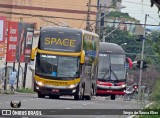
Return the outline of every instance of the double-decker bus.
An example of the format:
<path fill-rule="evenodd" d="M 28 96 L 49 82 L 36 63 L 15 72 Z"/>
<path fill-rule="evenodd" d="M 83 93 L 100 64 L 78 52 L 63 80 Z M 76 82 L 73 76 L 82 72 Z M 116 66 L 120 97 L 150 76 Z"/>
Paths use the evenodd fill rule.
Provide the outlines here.
<path fill-rule="evenodd" d="M 51 27 L 47 26 L 41 28 L 40 33 L 38 47 L 32 49 L 31 60 L 36 59 L 35 67 L 34 86 L 34 91 L 38 93 L 38 98 L 44 98 L 45 96 L 49 96 L 49 98 L 54 98 L 58 99 L 61 95 L 73 95 L 75 100 L 84 99 L 90 100 L 92 96 L 96 94 L 96 82 L 98 70 L 98 65 L 99 43 L 99 38 L 97 34 L 87 31 L 79 29 L 74 28 L 60 27 Z M 36 53 L 36 58 L 34 57 Z"/>
<path fill-rule="evenodd" d="M 123 48 L 116 44 L 112 43 L 104 42 L 100 42 L 99 59 L 98 71 L 97 86 L 97 90 L 96 95 L 99 96 L 111 96 L 111 100 L 115 100 L 115 96 L 118 95 L 123 95 L 127 92 L 125 92 L 126 88 L 126 82 L 127 78 L 126 73 L 126 64 L 127 66 L 126 59 L 126 55 L 124 50 L 123 49 Z M 131 65 L 130 63 L 129 65 Z"/>

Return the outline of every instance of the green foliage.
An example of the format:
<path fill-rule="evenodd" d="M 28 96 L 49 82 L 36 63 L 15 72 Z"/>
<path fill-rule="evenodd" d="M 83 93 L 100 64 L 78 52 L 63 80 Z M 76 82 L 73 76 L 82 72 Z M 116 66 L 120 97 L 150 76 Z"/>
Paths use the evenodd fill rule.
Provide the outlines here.
<path fill-rule="evenodd" d="M 132 53 L 139 54 L 141 51 L 141 42 L 139 42 L 137 41 L 138 37 L 132 34 L 131 34 L 127 31 L 123 31 L 116 29 L 118 30 L 115 30 L 112 34 L 105 38 L 107 39 L 104 39 L 108 42 L 115 43 L 121 46 L 122 46 L 122 47 L 128 54 L 127 56 L 131 58 L 133 60 L 135 60 L 136 56 L 137 55 L 130 54 L 128 53 Z M 108 27 L 106 30 L 106 34 L 107 34 L 113 30 L 115 28 Z M 127 43 L 127 45 L 122 45 L 125 43 Z"/>
<path fill-rule="evenodd" d="M 133 21 L 137 21 L 137 22 L 139 21 L 134 18 L 130 17 L 128 13 L 123 13 L 116 11 L 111 11 L 110 13 L 106 15 L 107 19 L 124 19 L 125 17 L 125 20 Z"/>
<path fill-rule="evenodd" d="M 153 91 L 150 98 L 151 98 L 151 100 L 155 101 L 159 101 L 160 102 L 160 79 L 158 79 L 155 86 L 154 87 Z M 160 106 L 160 105 L 159 103 L 159 108 Z"/>
<path fill-rule="evenodd" d="M 147 112 L 148 111 L 149 112 L 151 111 L 158 112 L 159 114 L 160 110 L 159 112 L 160 106 L 160 101 L 156 102 L 143 110 L 143 111 Z M 137 118 L 159 118 L 160 116 L 160 115 L 142 115 Z"/>
<path fill-rule="evenodd" d="M 151 62 L 149 63 L 155 65 L 159 66 L 160 64 L 160 39 L 159 41 L 160 37 L 160 32 L 157 32 L 155 31 L 153 32 L 147 36 L 146 35 L 146 40 L 145 45 L 144 54 L 153 55 L 151 56 L 145 57 Z M 159 67 L 158 67 L 157 68 L 159 71 L 160 69 Z"/>
<path fill-rule="evenodd" d="M 14 92 L 12 91 L 6 90 L 8 91 L 4 91 L 0 92 L 0 94 L 14 94 Z"/>
<path fill-rule="evenodd" d="M 18 89 L 17 92 L 28 93 L 32 93 L 32 94 L 36 92 L 33 92 L 33 90 L 29 88 L 24 89 L 26 88 L 21 88 L 23 89 Z"/>

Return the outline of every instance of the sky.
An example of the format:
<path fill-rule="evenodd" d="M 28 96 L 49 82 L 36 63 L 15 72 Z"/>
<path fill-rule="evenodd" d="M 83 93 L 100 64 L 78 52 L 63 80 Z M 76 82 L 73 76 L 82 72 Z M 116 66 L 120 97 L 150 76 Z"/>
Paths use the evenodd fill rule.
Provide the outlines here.
<path fill-rule="evenodd" d="M 122 6 L 124 6 L 127 8 L 123 8 L 121 11 L 125 13 L 129 13 L 130 16 L 136 18 L 136 19 L 141 21 L 139 22 L 143 24 L 145 23 L 145 14 L 146 14 L 150 15 L 147 18 L 147 24 L 151 24 L 158 25 L 160 21 L 159 14 L 160 16 L 160 11 L 158 15 L 158 9 L 154 4 L 154 7 L 152 7 L 151 8 L 150 3 L 151 5 L 150 0 L 143 0 L 143 2 L 142 4 L 142 0 L 122 0 Z"/>

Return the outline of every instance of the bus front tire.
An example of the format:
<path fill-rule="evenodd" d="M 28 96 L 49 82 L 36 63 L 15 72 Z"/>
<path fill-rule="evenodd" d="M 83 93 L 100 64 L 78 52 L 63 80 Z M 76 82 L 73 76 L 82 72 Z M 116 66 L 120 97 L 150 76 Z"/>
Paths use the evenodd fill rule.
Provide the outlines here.
<path fill-rule="evenodd" d="M 78 95 L 74 95 L 74 100 L 80 100 L 81 98 L 82 97 Z"/>
<path fill-rule="evenodd" d="M 111 100 L 115 100 L 115 95 L 111 95 Z"/>
<path fill-rule="evenodd" d="M 41 93 L 38 93 L 38 98 L 45 98 L 45 95 Z"/>
<path fill-rule="evenodd" d="M 84 98 L 84 88 L 83 87 L 79 90 L 78 95 L 74 95 L 74 100 L 83 100 Z"/>

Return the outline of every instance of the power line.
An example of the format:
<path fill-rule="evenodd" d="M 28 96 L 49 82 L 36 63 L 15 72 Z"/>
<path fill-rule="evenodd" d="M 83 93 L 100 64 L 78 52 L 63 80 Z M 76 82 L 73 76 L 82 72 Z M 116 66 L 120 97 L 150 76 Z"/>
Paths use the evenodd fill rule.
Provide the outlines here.
<path fill-rule="evenodd" d="M 131 23 L 119 22 L 114 21 L 114 22 L 109 21 L 103 21 L 105 22 L 112 23 L 116 23 L 120 24 L 118 23 L 124 24 L 137 25 L 145 25 L 140 23 Z M 160 26 L 160 25 L 158 25 L 146 24 L 146 25 L 147 26 Z M 98 22 L 100 22 L 99 20 Z M 107 26 L 106 25 L 106 27 L 107 27 Z M 104 28 L 105 28 L 105 27 L 104 26 Z"/>
<path fill-rule="evenodd" d="M 160 21 L 157 20 L 149 15 L 148 14 L 149 17 L 158 22 L 160 22 Z"/>
<path fill-rule="evenodd" d="M 156 57 L 160 58 L 159 57 L 158 55 L 154 55 L 144 54 L 144 56 Z M 132 53 L 127 53 L 125 54 L 132 55 L 139 55 L 140 56 L 142 54 Z"/>
<path fill-rule="evenodd" d="M 0 13 L 8 14 L 21 15 L 25 16 L 38 17 L 52 18 L 68 19 L 69 20 L 81 20 L 81 21 L 85 20 L 86 21 L 85 19 L 77 18 L 73 18 L 69 17 L 71 18 L 67 17 L 60 17 L 54 16 L 40 15 L 33 14 L 21 13 L 14 12 L 0 11 Z M 118 23 L 124 24 L 137 25 L 145 25 L 140 23 L 132 23 L 118 22 L 114 21 L 114 22 L 109 21 L 103 21 L 105 22 L 112 23 L 116 23 L 120 24 Z M 147 26 L 160 26 L 160 25 L 158 25 L 146 24 L 146 25 Z M 88 20 L 90 21 L 94 21 L 95 23 L 95 20 Z M 98 21 L 96 22 L 100 22 L 102 21 Z M 106 27 L 108 27 L 107 25 Z"/>
<path fill-rule="evenodd" d="M 41 17 L 40 19 L 46 22 L 52 23 L 53 24 L 59 26 L 57 23 L 44 19 L 46 18 Z"/>
<path fill-rule="evenodd" d="M 124 0 L 123 1 L 123 2 L 134 3 L 134 4 L 143 5 L 150 6 L 150 5 L 142 3 L 132 2 Z"/>
<path fill-rule="evenodd" d="M 85 20 L 86 19 L 84 19 L 79 27 L 80 29 L 83 24 Z"/>
<path fill-rule="evenodd" d="M 20 15 L 29 16 L 36 17 L 40 17 L 53 18 L 58 18 L 72 20 L 86 20 L 84 19 L 73 18 L 63 17 L 49 16 L 45 15 L 41 15 L 31 14 L 24 13 L 10 12 L 4 11 L 0 11 L 0 13 L 9 14 Z M 91 19 L 90 21 L 92 21 Z"/>
<path fill-rule="evenodd" d="M 62 3 L 61 1 L 54 1 L 52 2 L 47 0 L 47 2 L 37 2 L 37 1 L 33 1 L 31 3 L 34 3 L 31 5 L 35 4 L 42 7 L 42 5 L 46 7 L 50 6 L 53 7 L 53 5 L 57 6 L 58 3 L 59 5 L 67 5 L 67 6 L 71 6 L 72 9 L 73 7 L 78 7 L 79 6 L 82 9 L 82 7 L 86 7 L 86 5 L 81 5 L 84 4 L 84 2 L 82 2 L 83 3 L 78 5 L 76 1 L 75 4 L 74 3 L 73 4 L 70 4 L 70 2 L 67 1 L 65 2 L 64 0 Z M 45 5 L 41 3 L 48 3 L 48 4 L 45 4 Z M 17 4 L 16 2 L 15 4 Z M 10 1 L 10 0 L 7 1 Z M 19 2 L 18 2 L 19 3 Z M 22 5 L 22 4 L 21 5 Z M 30 5 L 30 4 L 29 4 Z M 49 5 L 48 4 L 49 4 Z"/>

